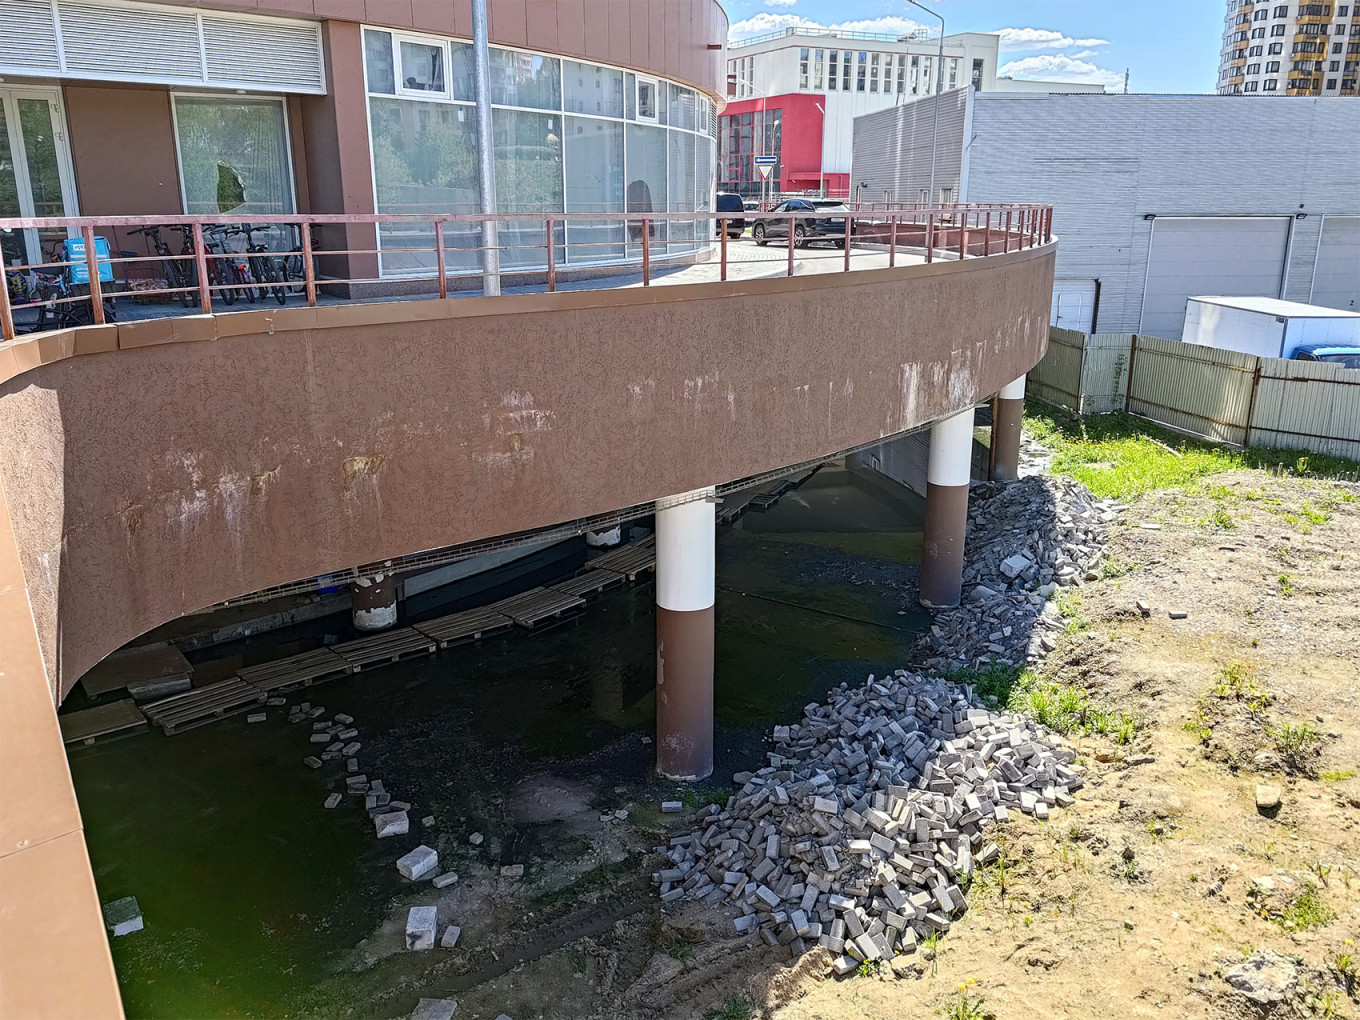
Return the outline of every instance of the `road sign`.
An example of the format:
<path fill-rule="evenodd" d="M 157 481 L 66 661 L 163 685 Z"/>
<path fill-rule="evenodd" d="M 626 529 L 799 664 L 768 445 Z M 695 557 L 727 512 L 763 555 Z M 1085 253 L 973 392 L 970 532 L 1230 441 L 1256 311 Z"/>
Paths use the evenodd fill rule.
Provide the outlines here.
<path fill-rule="evenodd" d="M 757 164 L 757 168 L 762 182 L 770 179 L 772 172 L 774 168 L 773 164 Z"/>
<path fill-rule="evenodd" d="M 754 156 L 754 163 L 758 166 L 773 166 L 777 164 L 778 160 L 777 156 L 768 155 Z"/>

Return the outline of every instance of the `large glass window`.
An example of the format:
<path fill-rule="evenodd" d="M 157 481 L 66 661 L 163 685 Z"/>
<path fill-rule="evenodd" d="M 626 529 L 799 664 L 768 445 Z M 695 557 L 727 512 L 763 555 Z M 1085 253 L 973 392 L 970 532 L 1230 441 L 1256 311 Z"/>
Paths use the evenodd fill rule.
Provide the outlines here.
<path fill-rule="evenodd" d="M 623 123 L 569 116 L 565 118 L 565 208 L 567 212 L 624 212 L 624 128 Z M 575 263 L 614 260 L 623 257 L 625 233 L 622 223 L 616 219 L 597 222 L 570 222 L 567 226 L 568 261 Z"/>
<path fill-rule="evenodd" d="M 289 152 L 283 104 L 279 99 L 178 95 L 174 97 L 175 122 L 186 213 L 204 215 L 223 213 L 256 214 L 287 214 L 295 211 Z"/>
<path fill-rule="evenodd" d="M 661 128 L 638 124 L 628 124 L 626 129 L 627 163 L 626 209 L 631 214 L 667 211 L 667 132 Z M 642 224 L 630 223 L 628 227 L 629 255 L 641 256 Z M 664 241 L 666 237 L 665 221 L 648 223 L 651 244 Z"/>
<path fill-rule="evenodd" d="M 558 59 L 524 52 L 493 48 L 490 52 L 491 84 L 492 104 L 550 110 L 561 110 L 560 69 Z"/>
<path fill-rule="evenodd" d="M 505 213 L 550 213 L 563 211 L 564 193 L 561 156 L 561 118 L 555 115 L 495 108 L 492 117 L 494 141 L 497 211 Z M 501 254 L 502 266 L 545 265 L 546 239 L 544 226 L 533 223 L 502 223 L 499 229 L 500 245 L 517 246 Z M 565 256 L 559 224 L 556 256 L 559 260 Z"/>
<path fill-rule="evenodd" d="M 368 90 L 370 94 L 390 95 L 395 93 L 395 72 L 392 54 L 392 33 L 373 30 L 364 30 L 365 60 Z"/>
<path fill-rule="evenodd" d="M 621 119 L 624 115 L 624 95 L 623 72 L 616 70 L 565 60 L 562 69 L 564 90 L 565 108 L 568 113 L 582 113 Z"/>
<path fill-rule="evenodd" d="M 675 213 L 692 212 L 696 209 L 696 186 L 695 135 L 686 132 L 670 131 L 669 136 L 669 173 L 668 210 Z M 694 222 L 678 220 L 669 223 L 672 252 L 691 250 L 696 236 Z"/>

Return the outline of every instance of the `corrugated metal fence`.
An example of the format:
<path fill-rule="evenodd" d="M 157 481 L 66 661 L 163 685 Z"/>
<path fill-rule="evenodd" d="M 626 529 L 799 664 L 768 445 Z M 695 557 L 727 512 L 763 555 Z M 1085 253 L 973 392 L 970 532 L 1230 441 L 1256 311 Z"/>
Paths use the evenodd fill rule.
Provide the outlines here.
<path fill-rule="evenodd" d="M 1262 358 L 1138 334 L 1088 334 L 1051 327 L 1048 353 L 1028 378 L 1029 393 L 1080 414 L 1127 410 L 1181 431 L 1237 446 L 1249 445 L 1301 449 L 1360 460 L 1360 372 L 1331 364 Z"/>

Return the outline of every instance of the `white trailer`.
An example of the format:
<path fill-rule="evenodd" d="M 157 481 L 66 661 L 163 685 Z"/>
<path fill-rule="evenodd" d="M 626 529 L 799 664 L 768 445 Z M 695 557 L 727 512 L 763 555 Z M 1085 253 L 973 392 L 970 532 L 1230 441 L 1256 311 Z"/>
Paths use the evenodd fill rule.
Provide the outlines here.
<path fill-rule="evenodd" d="M 1360 351 L 1360 313 L 1264 297 L 1196 296 L 1187 300 L 1182 339 L 1186 342 L 1263 357 L 1292 358 L 1302 348 L 1350 348 Z"/>

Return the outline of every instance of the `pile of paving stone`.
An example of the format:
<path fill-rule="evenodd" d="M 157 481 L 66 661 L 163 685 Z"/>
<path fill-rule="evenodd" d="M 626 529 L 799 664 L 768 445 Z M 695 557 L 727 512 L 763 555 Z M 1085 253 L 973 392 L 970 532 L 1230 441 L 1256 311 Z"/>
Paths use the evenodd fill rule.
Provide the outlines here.
<path fill-rule="evenodd" d="M 1084 773 L 1057 737 L 1022 715 L 992 713 L 980 705 L 970 687 L 899 670 L 893 676 L 831 691 L 828 703 L 807 705 L 801 724 L 775 727 L 769 767 L 733 777 L 742 787 L 723 809 L 714 804 L 697 815 L 695 831 L 672 840 L 663 850 L 671 864 L 654 875 L 662 900 L 699 899 L 730 904 L 740 911 L 734 922 L 737 932 L 756 933 L 769 945 L 788 945 L 796 956 L 819 944 L 838 956 L 834 969 L 845 974 L 865 961 L 886 960 L 913 952 L 919 941 L 946 930 L 967 908 L 965 892 L 975 869 L 994 861 L 999 851 L 985 833 L 1015 809 L 1046 819 L 1051 808 L 1070 805 Z"/>
<path fill-rule="evenodd" d="M 1058 587 L 1077 585 L 1091 579 L 1105 551 L 1108 526 L 1122 508 L 1119 504 L 1098 500 L 1081 483 L 1060 477 L 1034 476 L 1013 482 L 979 484 L 971 490 L 961 606 L 936 613 L 933 625 L 917 646 L 918 663 L 932 671 L 997 663 L 1020 664 L 1037 661 L 1054 648 L 1062 623 L 1048 599 Z"/>

